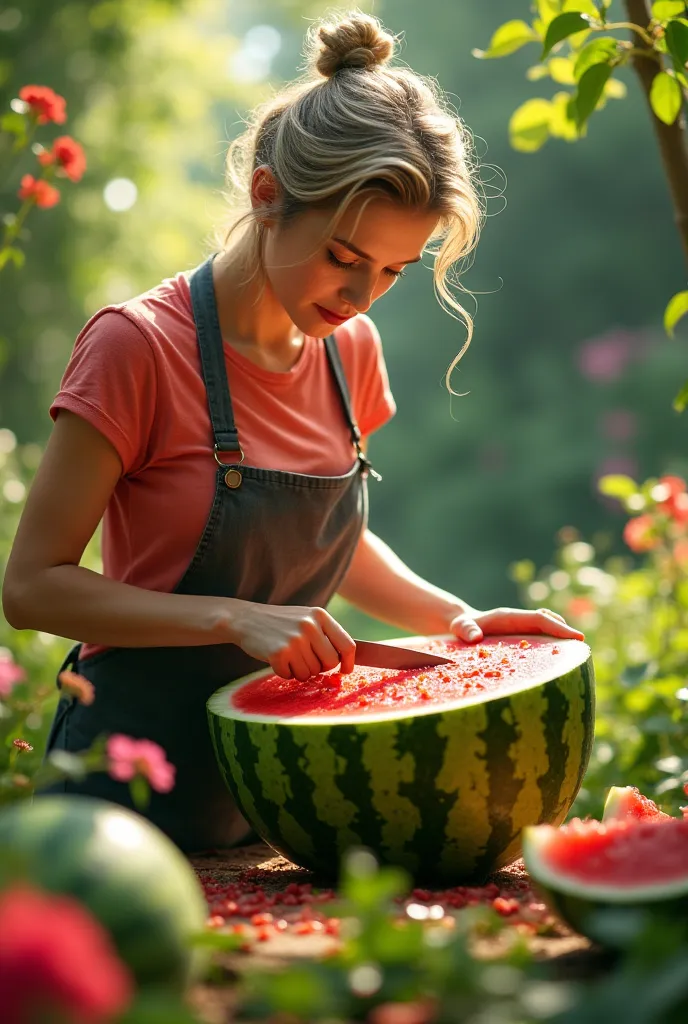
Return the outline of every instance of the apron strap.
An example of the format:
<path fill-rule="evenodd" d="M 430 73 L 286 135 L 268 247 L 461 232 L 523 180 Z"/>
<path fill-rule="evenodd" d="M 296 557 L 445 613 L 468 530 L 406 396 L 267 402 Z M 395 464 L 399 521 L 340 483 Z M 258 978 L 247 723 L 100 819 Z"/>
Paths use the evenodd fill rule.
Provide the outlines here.
<path fill-rule="evenodd" d="M 378 481 L 382 479 L 380 475 L 374 469 L 361 448 L 361 433 L 353 413 L 349 390 L 335 337 L 331 334 L 325 338 L 324 342 L 329 364 L 337 385 L 346 419 L 350 428 L 353 444 L 356 450 L 358 459 L 364 471 L 369 472 Z"/>
<path fill-rule="evenodd" d="M 212 264 L 216 254 L 214 253 L 193 271 L 189 277 L 192 305 L 198 340 L 202 372 L 206 390 L 213 433 L 216 461 L 218 452 L 231 452 L 243 455 L 235 423 L 225 363 L 222 340 L 213 285 Z M 361 433 L 353 414 L 347 382 L 334 334 L 324 339 L 328 361 L 340 394 L 342 405 L 359 461 L 364 471 L 380 481 L 380 476 L 374 469 L 361 448 Z"/>
<path fill-rule="evenodd" d="M 215 253 L 192 271 L 189 279 L 193 311 L 199 346 L 202 372 L 206 390 L 213 433 L 215 453 L 217 462 L 217 452 L 231 452 L 242 453 L 234 417 L 226 370 L 222 340 L 213 285 L 212 264 Z"/>

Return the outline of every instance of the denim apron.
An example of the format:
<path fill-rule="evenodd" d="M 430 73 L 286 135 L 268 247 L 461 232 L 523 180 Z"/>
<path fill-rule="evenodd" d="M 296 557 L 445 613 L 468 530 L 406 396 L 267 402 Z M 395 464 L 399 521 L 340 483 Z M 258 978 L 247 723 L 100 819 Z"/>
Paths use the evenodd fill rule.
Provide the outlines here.
<path fill-rule="evenodd" d="M 367 477 L 371 467 L 360 447 L 360 438 L 334 336 L 325 338 L 327 360 L 341 399 L 344 430 L 348 425 L 356 458 L 352 468 L 342 476 L 317 476 L 245 465 L 232 409 L 212 276 L 213 254 L 189 275 L 192 305 L 215 447 L 207 454 L 217 462 L 214 502 L 194 556 L 174 593 L 217 596 L 276 605 L 326 606 L 343 579 L 368 518 Z M 112 647 L 81 661 L 79 643 L 68 654 L 61 670 L 70 667 L 94 683 L 95 701 L 89 707 L 62 693 L 48 739 L 47 750 L 79 751 L 89 747 L 98 735 L 117 733 L 160 743 L 176 770 L 175 788 L 168 794 L 153 793 L 145 815 L 187 853 L 244 842 L 251 831 L 228 792 L 215 761 L 206 714 L 206 700 L 218 687 L 265 666 L 234 644 L 161 647 Z M 128 786 L 99 771 L 79 782 L 67 781 L 43 791 L 85 794 L 133 807 Z M 222 463 L 221 454 L 236 456 L 231 463 Z"/>

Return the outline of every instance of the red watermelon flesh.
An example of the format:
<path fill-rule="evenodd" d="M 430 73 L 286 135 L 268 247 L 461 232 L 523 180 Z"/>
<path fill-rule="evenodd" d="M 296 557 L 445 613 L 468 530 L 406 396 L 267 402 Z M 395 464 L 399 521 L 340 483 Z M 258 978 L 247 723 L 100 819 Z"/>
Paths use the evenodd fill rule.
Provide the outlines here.
<path fill-rule="evenodd" d="M 530 830 L 536 842 L 536 860 L 548 874 L 590 887 L 597 886 L 616 889 L 664 886 L 685 880 L 688 866 L 688 820 L 667 817 L 642 820 L 632 819 L 612 819 L 605 822 L 575 819 L 559 828 L 544 825 Z M 537 868 L 532 873 L 537 877 L 539 873 Z"/>
<path fill-rule="evenodd" d="M 659 819 L 670 819 L 672 816 L 665 813 L 649 798 L 645 796 L 635 786 L 611 787 L 605 803 L 603 818 L 606 821 L 613 819 L 623 819 L 628 818 L 636 820 Z"/>
<path fill-rule="evenodd" d="M 315 675 L 303 682 L 274 675 L 264 676 L 244 685 L 231 696 L 232 707 L 240 712 L 285 718 L 354 715 L 367 716 L 375 713 L 429 707 L 453 701 L 488 698 L 520 688 L 536 677 L 552 675 L 553 662 L 569 642 L 534 636 L 530 637 L 489 637 L 476 646 L 452 639 L 414 640 L 412 647 L 451 658 L 454 664 L 404 671 L 357 666 L 351 674 L 343 675 L 335 670 Z"/>

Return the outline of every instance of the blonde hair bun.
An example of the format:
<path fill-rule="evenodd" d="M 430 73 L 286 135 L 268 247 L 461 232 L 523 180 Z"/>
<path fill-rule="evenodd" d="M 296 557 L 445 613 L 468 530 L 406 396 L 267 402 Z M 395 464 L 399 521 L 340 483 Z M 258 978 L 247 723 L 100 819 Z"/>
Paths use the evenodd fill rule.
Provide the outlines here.
<path fill-rule="evenodd" d="M 388 63 L 394 55 L 395 37 L 388 33 L 377 18 L 359 11 L 353 11 L 340 20 L 322 22 L 308 33 L 306 47 L 310 66 L 325 78 L 331 78 L 339 71 L 345 69 L 369 70 Z"/>

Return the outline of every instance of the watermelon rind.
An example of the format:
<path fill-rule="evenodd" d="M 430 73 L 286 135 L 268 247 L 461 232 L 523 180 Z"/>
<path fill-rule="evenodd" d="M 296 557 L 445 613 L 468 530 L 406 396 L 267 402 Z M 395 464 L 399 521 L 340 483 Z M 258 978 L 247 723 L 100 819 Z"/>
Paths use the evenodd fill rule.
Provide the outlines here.
<path fill-rule="evenodd" d="M 622 948 L 633 942 L 637 929 L 638 915 L 642 914 L 646 920 L 686 923 L 688 919 L 688 866 L 685 877 L 667 882 L 659 881 L 651 884 L 615 886 L 572 878 L 554 869 L 546 857 L 548 846 L 557 829 L 547 825 L 525 827 L 523 834 L 523 859 L 529 875 L 553 913 L 573 930 L 603 945 Z M 628 928 L 623 927 L 624 914 L 628 922 Z M 612 917 L 614 926 L 609 928 L 608 923 Z"/>
<path fill-rule="evenodd" d="M 116 804 L 80 795 L 42 795 L 29 802 L 17 803 L 0 811 L 0 886 L 21 878 L 48 891 L 72 896 L 82 903 L 109 932 L 118 953 L 131 970 L 139 986 L 158 985 L 182 992 L 203 970 L 208 953 L 190 946 L 190 936 L 204 930 L 208 912 L 204 893 L 189 862 L 162 831 L 138 814 Z"/>
<path fill-rule="evenodd" d="M 352 846 L 368 846 L 382 863 L 399 864 L 417 880 L 459 885 L 479 881 L 520 855 L 522 830 L 528 824 L 563 822 L 578 791 L 591 753 L 594 722 L 594 673 L 590 648 L 580 640 L 550 640 L 560 651 L 546 672 L 491 694 L 422 707 L 356 714 L 280 717 L 246 713 L 230 707 L 230 699 L 241 687 L 273 674 L 269 667 L 219 689 L 207 702 L 209 725 L 220 771 L 237 804 L 257 833 L 276 851 L 323 876 L 336 876 L 343 853 Z M 413 647 L 434 640 L 454 640 L 452 635 L 388 640 Z M 533 637 L 519 635 L 492 639 L 533 641 Z"/>

